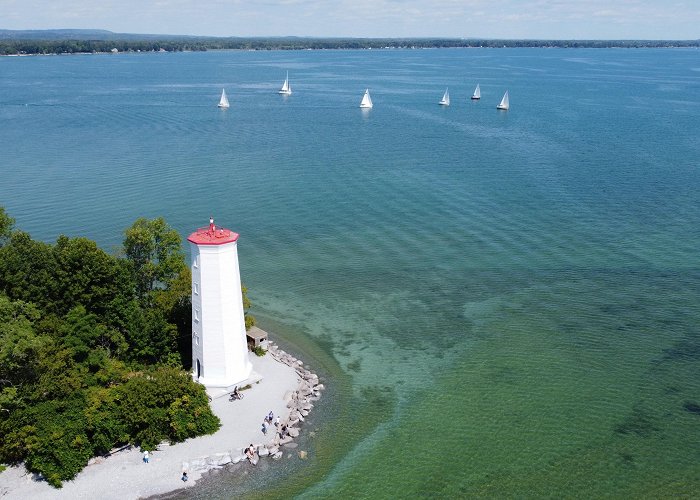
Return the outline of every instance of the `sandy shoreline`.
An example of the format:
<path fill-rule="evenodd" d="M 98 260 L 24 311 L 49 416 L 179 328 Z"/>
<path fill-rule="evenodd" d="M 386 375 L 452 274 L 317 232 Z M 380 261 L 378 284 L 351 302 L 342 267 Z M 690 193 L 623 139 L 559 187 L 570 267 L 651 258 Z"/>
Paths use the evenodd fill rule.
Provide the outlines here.
<path fill-rule="evenodd" d="M 95 459 L 71 481 L 64 482 L 62 489 L 55 489 L 44 481 L 38 480 L 22 466 L 9 468 L 0 474 L 0 497 L 11 499 L 85 499 L 98 497 L 102 499 L 136 499 L 165 493 L 184 488 L 192 488 L 206 471 L 220 467 L 219 463 L 239 460 L 243 454 L 242 449 L 252 443 L 260 447 L 264 455 L 270 447 L 274 449 L 272 441 L 276 437 L 274 425 L 265 436 L 261 429 L 264 417 L 271 411 L 283 421 L 303 420 L 304 410 L 290 409 L 297 397 L 305 402 L 305 407 L 314 406 L 307 400 L 311 390 L 305 385 L 301 363 L 274 348 L 262 358 L 250 354 L 253 370 L 263 378 L 243 393 L 245 398 L 230 403 L 226 394 L 214 395 L 211 408 L 221 420 L 222 426 L 215 434 L 192 439 L 173 445 L 162 444 L 152 453 L 148 464 L 144 463 L 142 454 L 138 448 L 127 448 L 108 457 Z M 189 478 L 186 483 L 181 480 L 182 473 L 186 468 Z M 274 358 L 284 358 L 285 363 Z"/>

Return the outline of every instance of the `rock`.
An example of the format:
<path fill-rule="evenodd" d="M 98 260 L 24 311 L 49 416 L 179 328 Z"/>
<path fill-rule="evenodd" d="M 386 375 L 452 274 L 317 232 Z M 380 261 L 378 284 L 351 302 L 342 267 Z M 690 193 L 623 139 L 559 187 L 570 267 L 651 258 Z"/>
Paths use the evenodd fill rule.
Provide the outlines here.
<path fill-rule="evenodd" d="M 298 453 L 299 458 L 303 460 L 307 459 L 307 452 L 302 450 L 301 449 Z"/>
<path fill-rule="evenodd" d="M 289 435 L 293 438 L 295 438 L 299 436 L 299 429 L 293 427 L 288 429 Z"/>
<path fill-rule="evenodd" d="M 218 453 L 212 456 L 207 459 L 207 464 L 215 466 L 222 466 L 231 463 L 231 457 L 229 453 Z"/>
<path fill-rule="evenodd" d="M 258 455 L 261 457 L 268 456 L 270 453 L 267 447 L 263 446 L 259 446 L 261 447 L 258 447 Z"/>
<path fill-rule="evenodd" d="M 273 459 L 278 460 L 283 457 L 283 452 L 281 451 L 277 451 L 272 457 Z"/>
<path fill-rule="evenodd" d="M 206 463 L 207 457 L 200 457 L 202 458 L 195 459 L 190 461 L 190 469 L 193 471 L 204 471 L 208 468 Z"/>
<path fill-rule="evenodd" d="M 279 440 L 279 444 L 282 445 L 284 445 L 290 443 L 292 440 L 293 439 L 289 436 L 285 436 L 285 437 Z"/>
<path fill-rule="evenodd" d="M 296 362 L 299 366 L 303 366 L 303 361 L 299 360 L 296 361 Z"/>
<path fill-rule="evenodd" d="M 274 446 L 269 448 L 269 455 L 275 455 L 279 450 L 280 449 L 276 446 Z"/>
<path fill-rule="evenodd" d="M 322 384 L 318 384 L 313 388 L 316 390 L 320 391 L 325 389 L 325 386 Z"/>
<path fill-rule="evenodd" d="M 290 442 L 283 445 L 286 448 L 292 449 L 298 447 L 298 444 L 293 442 Z"/>
<path fill-rule="evenodd" d="M 286 391 L 284 395 L 283 400 L 287 401 L 291 401 L 293 397 L 294 394 L 293 391 Z"/>
<path fill-rule="evenodd" d="M 301 415 L 305 417 L 308 416 L 309 412 L 305 410 L 301 410 L 300 413 Z"/>

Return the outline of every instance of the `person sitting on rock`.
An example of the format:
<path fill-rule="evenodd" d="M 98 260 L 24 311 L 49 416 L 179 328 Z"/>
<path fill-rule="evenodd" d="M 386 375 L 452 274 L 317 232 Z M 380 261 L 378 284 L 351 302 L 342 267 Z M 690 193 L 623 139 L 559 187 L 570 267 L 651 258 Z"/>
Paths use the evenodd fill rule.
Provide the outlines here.
<path fill-rule="evenodd" d="M 255 449 L 252 443 L 250 445 L 246 450 L 245 452 L 246 456 L 251 464 L 255 465 L 257 462 L 255 459 Z"/>
<path fill-rule="evenodd" d="M 270 411 L 267 416 L 267 422 L 271 424 L 274 418 L 274 415 L 272 411 Z"/>

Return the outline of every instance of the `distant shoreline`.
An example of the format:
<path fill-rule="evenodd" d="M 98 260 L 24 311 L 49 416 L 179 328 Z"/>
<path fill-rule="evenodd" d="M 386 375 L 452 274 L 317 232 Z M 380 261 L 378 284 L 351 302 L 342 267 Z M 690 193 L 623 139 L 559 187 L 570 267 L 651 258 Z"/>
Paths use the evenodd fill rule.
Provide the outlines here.
<path fill-rule="evenodd" d="M 20 31 L 0 30 L 0 55 L 43 55 L 108 53 L 169 52 L 228 50 L 255 51 L 260 50 L 323 50 L 398 49 L 407 50 L 449 48 L 700 48 L 700 40 L 557 40 L 535 39 L 470 39 L 436 38 L 303 38 L 292 37 L 246 38 L 231 37 L 227 38 L 164 35 L 145 35 L 123 34 L 100 31 L 51 30 L 45 31 Z"/>

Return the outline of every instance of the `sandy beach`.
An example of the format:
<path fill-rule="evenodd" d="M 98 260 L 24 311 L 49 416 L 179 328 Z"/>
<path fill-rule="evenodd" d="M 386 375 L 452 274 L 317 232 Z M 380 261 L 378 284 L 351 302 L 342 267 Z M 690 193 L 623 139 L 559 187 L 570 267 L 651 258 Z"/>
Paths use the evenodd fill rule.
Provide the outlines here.
<path fill-rule="evenodd" d="M 106 458 L 96 458 L 71 481 L 64 482 L 62 489 L 55 489 L 42 480 L 38 480 L 22 466 L 9 468 L 0 474 L 0 497 L 11 499 L 86 499 L 90 498 L 113 499 L 136 499 L 179 489 L 193 487 L 204 471 L 192 464 L 201 464 L 211 457 L 230 455 L 234 460 L 242 455 L 241 449 L 251 444 L 259 445 L 271 443 L 274 435 L 274 425 L 265 436 L 261 429 L 264 417 L 271 411 L 283 421 L 289 417 L 290 413 L 287 403 L 292 393 L 298 389 L 301 379 L 296 369 L 273 358 L 269 352 L 263 358 L 250 354 L 254 372 L 263 378 L 249 389 L 244 391 L 244 399 L 230 402 L 226 394 L 213 394 L 212 409 L 221 420 L 222 426 L 215 434 L 192 439 L 173 445 L 162 445 L 150 454 L 149 463 L 144 463 L 142 452 L 137 448 L 130 448 L 117 452 Z M 188 482 L 181 480 L 183 467 L 188 469 Z"/>

